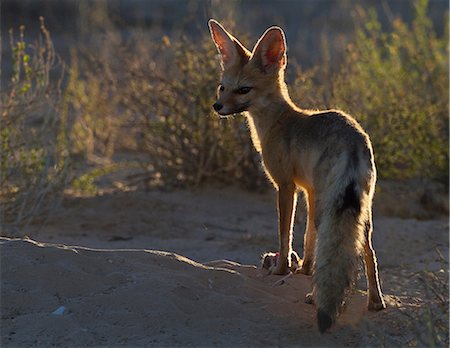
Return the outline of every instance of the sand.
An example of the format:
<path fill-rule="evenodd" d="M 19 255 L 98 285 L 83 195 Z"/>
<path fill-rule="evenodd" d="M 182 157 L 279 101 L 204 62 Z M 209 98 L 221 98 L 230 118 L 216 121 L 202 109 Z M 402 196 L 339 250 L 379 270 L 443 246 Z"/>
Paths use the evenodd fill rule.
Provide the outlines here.
<path fill-rule="evenodd" d="M 30 226 L 21 231 L 31 238 L 1 238 L 1 346 L 206 346 L 383 346 L 448 344 L 448 220 L 444 218 L 423 221 L 375 215 L 374 244 L 378 254 L 384 293 L 388 308 L 375 314 L 366 310 L 365 278 L 361 279 L 344 312 L 330 332 L 320 336 L 316 327 L 314 306 L 304 303 L 304 297 L 311 287 L 311 277 L 298 274 L 277 284 L 281 276 L 268 276 L 258 265 L 261 252 L 276 249 L 276 213 L 273 194 L 251 194 L 235 190 L 206 189 L 194 191 L 174 191 L 124 192 L 88 198 L 67 197 L 59 210 L 54 213 L 44 227 Z M 300 214 L 296 228 L 295 247 L 301 253 L 304 214 Z"/>

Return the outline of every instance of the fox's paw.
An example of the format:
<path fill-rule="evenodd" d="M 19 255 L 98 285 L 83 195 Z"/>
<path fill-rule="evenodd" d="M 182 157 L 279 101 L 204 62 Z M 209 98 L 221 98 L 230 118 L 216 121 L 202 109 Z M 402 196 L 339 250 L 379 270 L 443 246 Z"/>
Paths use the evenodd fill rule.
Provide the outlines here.
<path fill-rule="evenodd" d="M 296 252 L 292 251 L 290 257 L 290 267 L 287 259 L 285 262 L 280 262 L 280 256 L 278 252 L 276 253 L 270 252 L 263 254 L 261 263 L 263 268 L 268 270 L 270 274 L 281 275 L 286 275 L 289 271 L 293 273 L 296 271 L 299 266 L 299 258 Z"/>
<path fill-rule="evenodd" d="M 280 258 L 279 253 L 268 252 L 262 255 L 262 268 L 269 270 L 269 274 L 282 275 L 288 274 L 287 260 L 284 262 L 280 262 Z"/>
<path fill-rule="evenodd" d="M 297 270 L 297 273 L 300 273 L 306 275 L 312 275 L 312 263 L 310 262 L 303 262 L 301 267 Z"/>
<path fill-rule="evenodd" d="M 305 299 L 305 303 L 308 304 L 314 304 L 314 296 L 312 292 L 307 294 L 306 293 Z"/>
<path fill-rule="evenodd" d="M 261 267 L 268 270 L 272 268 L 274 264 L 275 265 L 276 265 L 279 254 L 278 253 L 268 252 L 266 253 L 264 253 L 261 258 Z"/>
<path fill-rule="evenodd" d="M 289 268 L 291 271 L 292 272 L 294 273 L 298 271 L 300 267 L 300 262 L 301 260 L 297 253 L 294 251 L 292 251 L 290 255 L 291 264 Z"/>
<path fill-rule="evenodd" d="M 274 265 L 269 269 L 269 274 L 274 275 L 285 275 L 289 273 L 289 269 L 287 265 L 278 263 Z"/>
<path fill-rule="evenodd" d="M 386 305 L 383 299 L 379 300 L 381 301 L 370 301 L 369 299 L 368 306 L 368 310 L 371 311 L 378 311 L 382 310 L 386 308 Z"/>

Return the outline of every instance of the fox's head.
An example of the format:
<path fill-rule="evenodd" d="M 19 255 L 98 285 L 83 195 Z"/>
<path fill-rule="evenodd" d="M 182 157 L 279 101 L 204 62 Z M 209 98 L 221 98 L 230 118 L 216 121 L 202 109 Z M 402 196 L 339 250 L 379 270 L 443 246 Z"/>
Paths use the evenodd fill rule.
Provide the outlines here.
<path fill-rule="evenodd" d="M 209 22 L 210 32 L 221 58 L 222 78 L 217 90 L 217 99 L 213 106 L 214 110 L 221 115 L 228 115 L 245 111 L 257 104 L 261 107 L 269 95 L 279 92 L 284 84 L 284 71 L 287 61 L 285 36 L 282 29 L 278 27 L 269 27 L 256 44 L 252 52 L 248 50 L 234 37 L 224 29 L 222 25 L 212 18 Z"/>

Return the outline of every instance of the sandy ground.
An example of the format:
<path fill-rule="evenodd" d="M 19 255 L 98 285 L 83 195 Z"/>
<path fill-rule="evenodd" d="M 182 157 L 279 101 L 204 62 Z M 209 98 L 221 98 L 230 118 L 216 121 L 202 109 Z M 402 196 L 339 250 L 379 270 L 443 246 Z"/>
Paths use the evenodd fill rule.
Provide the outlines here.
<path fill-rule="evenodd" d="M 269 276 L 257 266 L 262 252 L 277 249 L 277 225 L 274 193 L 252 194 L 233 189 L 205 189 L 194 191 L 175 191 L 121 192 L 88 198 L 67 197 L 42 229 L 32 225 L 21 231 L 32 239 L 0 238 L 1 265 L 1 346 L 316 346 L 399 346 L 448 345 L 448 221 L 445 217 L 431 220 L 402 219 L 384 216 L 383 209 L 376 209 L 374 243 L 378 255 L 380 273 L 388 309 L 377 313 L 366 311 L 365 280 L 363 276 L 344 313 L 330 332 L 320 336 L 316 327 L 314 306 L 305 304 L 304 297 L 311 287 L 311 277 L 296 275 L 275 286 L 279 276 Z M 301 255 L 305 213 L 300 212 L 296 226 L 294 245 Z"/>

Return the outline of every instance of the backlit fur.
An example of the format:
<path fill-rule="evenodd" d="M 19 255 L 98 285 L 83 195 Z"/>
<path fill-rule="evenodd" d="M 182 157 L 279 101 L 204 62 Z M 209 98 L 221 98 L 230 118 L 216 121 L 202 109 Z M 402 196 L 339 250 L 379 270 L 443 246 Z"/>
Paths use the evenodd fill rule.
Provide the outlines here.
<path fill-rule="evenodd" d="M 291 101 L 284 79 L 284 73 L 287 61 L 285 35 L 279 27 L 269 28 L 260 39 L 251 53 L 216 21 L 210 19 L 209 26 L 220 55 L 230 57 L 223 66 L 221 85 L 218 90 L 217 101 L 221 106 L 219 113 L 225 115 L 243 111 L 246 116 L 255 148 L 261 155 L 264 169 L 278 192 L 279 236 L 279 253 L 275 259 L 268 254 L 264 262 L 273 274 L 285 274 L 292 266 L 292 232 L 298 191 L 303 190 L 307 196 L 308 219 L 304 240 L 305 248 L 300 273 L 313 274 L 313 290 L 311 296 L 317 307 L 317 318 L 320 331 L 324 332 L 332 325 L 353 285 L 360 263 L 361 255 L 365 256 L 366 271 L 368 283 L 368 306 L 372 311 L 385 308 L 378 277 L 377 262 L 372 245 L 372 203 L 376 179 L 376 171 L 370 138 L 353 118 L 339 110 L 315 111 L 302 110 Z M 236 91 L 243 86 L 252 87 L 248 93 L 239 95 Z M 226 52 L 236 48 L 236 52 Z"/>

